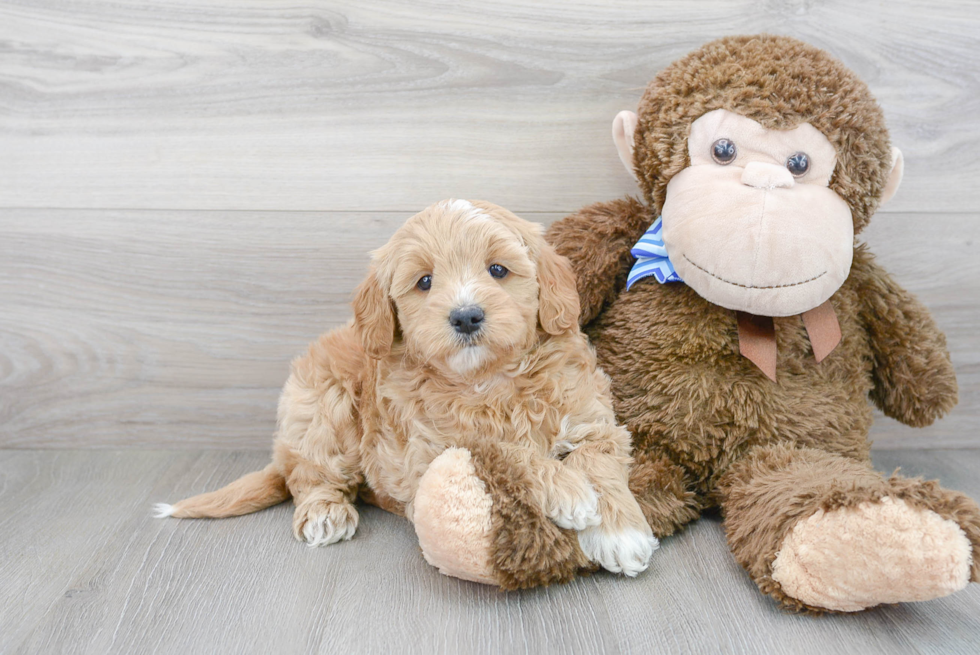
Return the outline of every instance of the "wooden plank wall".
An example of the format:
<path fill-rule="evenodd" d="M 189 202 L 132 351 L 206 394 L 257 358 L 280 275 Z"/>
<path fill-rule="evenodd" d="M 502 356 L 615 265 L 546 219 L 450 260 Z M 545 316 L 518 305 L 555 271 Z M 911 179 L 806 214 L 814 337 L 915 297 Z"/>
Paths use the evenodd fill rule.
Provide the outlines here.
<path fill-rule="evenodd" d="M 961 404 L 947 419 L 926 430 L 912 430 L 881 418 L 874 435 L 886 447 L 980 447 L 980 214 L 976 180 L 980 178 L 980 13 L 974 0 L 863 2 L 803 0 L 600 3 L 576 0 L 461 2 L 190 0 L 0 0 L 0 447 L 267 448 L 272 430 L 276 397 L 291 358 L 315 335 L 346 320 L 349 293 L 366 268 L 366 254 L 410 214 L 443 197 L 485 198 L 546 223 L 582 205 L 636 192 L 610 144 L 609 123 L 619 109 L 634 108 L 646 82 L 662 67 L 705 41 L 724 34 L 771 32 L 797 36 L 833 52 L 868 81 L 886 111 L 894 142 L 906 153 L 906 177 L 898 196 L 876 218 L 865 237 L 900 281 L 923 298 L 947 332 L 961 383 Z"/>

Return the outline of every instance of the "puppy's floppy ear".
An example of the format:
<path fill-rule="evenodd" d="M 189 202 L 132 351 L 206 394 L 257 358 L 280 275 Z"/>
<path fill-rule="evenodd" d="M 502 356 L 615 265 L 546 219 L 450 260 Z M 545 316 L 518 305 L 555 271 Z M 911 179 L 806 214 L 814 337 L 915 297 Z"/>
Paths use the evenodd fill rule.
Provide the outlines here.
<path fill-rule="evenodd" d="M 389 353 L 394 339 L 395 327 L 395 316 L 393 304 L 384 285 L 380 281 L 377 268 L 373 266 L 367 277 L 357 288 L 353 301 L 354 327 L 359 335 L 365 352 L 374 359 L 381 359 Z"/>
<path fill-rule="evenodd" d="M 550 244 L 543 243 L 540 249 L 537 264 L 537 272 L 539 287 L 539 320 L 543 329 L 550 334 L 556 335 L 569 330 L 577 329 L 580 315 L 580 305 L 575 275 L 570 263 L 566 258 L 558 254 Z"/>
<path fill-rule="evenodd" d="M 580 312 L 580 306 L 575 275 L 570 263 L 565 257 L 559 255 L 543 238 L 541 225 L 524 220 L 502 207 L 483 201 L 472 201 L 473 205 L 482 209 L 513 231 L 527 248 L 529 253 L 536 260 L 539 294 L 538 319 L 543 329 L 550 334 L 557 335 L 568 330 L 577 329 Z"/>

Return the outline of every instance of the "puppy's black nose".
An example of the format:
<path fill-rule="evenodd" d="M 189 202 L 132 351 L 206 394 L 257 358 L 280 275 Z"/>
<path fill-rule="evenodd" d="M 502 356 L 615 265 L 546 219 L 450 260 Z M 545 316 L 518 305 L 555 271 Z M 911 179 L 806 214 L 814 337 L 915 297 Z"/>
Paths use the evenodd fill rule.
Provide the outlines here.
<path fill-rule="evenodd" d="M 485 317 L 484 312 L 479 306 L 469 306 L 467 307 L 457 308 L 451 311 L 449 318 L 451 324 L 458 333 L 469 335 L 481 329 Z"/>

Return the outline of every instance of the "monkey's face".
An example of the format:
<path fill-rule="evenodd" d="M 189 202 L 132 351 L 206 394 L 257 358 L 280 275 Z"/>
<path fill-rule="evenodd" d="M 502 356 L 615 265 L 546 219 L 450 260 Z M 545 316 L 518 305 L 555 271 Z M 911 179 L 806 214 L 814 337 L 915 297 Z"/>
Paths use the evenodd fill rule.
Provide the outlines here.
<path fill-rule="evenodd" d="M 681 278 L 704 298 L 723 307 L 766 316 L 791 316 L 823 304 L 841 285 L 849 273 L 853 251 L 853 224 L 849 207 L 828 185 L 836 163 L 835 149 L 825 136 L 807 123 L 787 131 L 768 130 L 755 121 L 726 110 L 714 110 L 693 122 L 688 143 L 690 165 L 670 180 L 662 212 L 664 240 L 669 256 Z"/>

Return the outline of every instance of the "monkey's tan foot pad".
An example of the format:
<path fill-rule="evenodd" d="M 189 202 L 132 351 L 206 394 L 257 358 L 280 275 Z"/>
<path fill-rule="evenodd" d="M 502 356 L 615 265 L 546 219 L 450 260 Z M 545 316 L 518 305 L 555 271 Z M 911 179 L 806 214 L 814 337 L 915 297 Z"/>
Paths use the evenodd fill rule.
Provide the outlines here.
<path fill-rule="evenodd" d="M 928 510 L 911 508 L 903 500 L 886 497 L 880 501 L 826 512 L 821 510 L 797 523 L 785 538 L 773 564 L 772 578 L 780 584 L 785 593 L 811 606 L 846 612 L 857 611 L 881 604 L 926 600 L 945 596 L 963 588 L 969 583 L 972 547 L 959 525 Z"/>
<path fill-rule="evenodd" d="M 485 484 L 476 475 L 469 450 L 450 447 L 432 462 L 420 480 L 414 503 L 413 520 L 424 558 L 446 575 L 482 583 L 496 584 L 493 567 L 491 521 L 492 498 L 487 494 Z"/>

